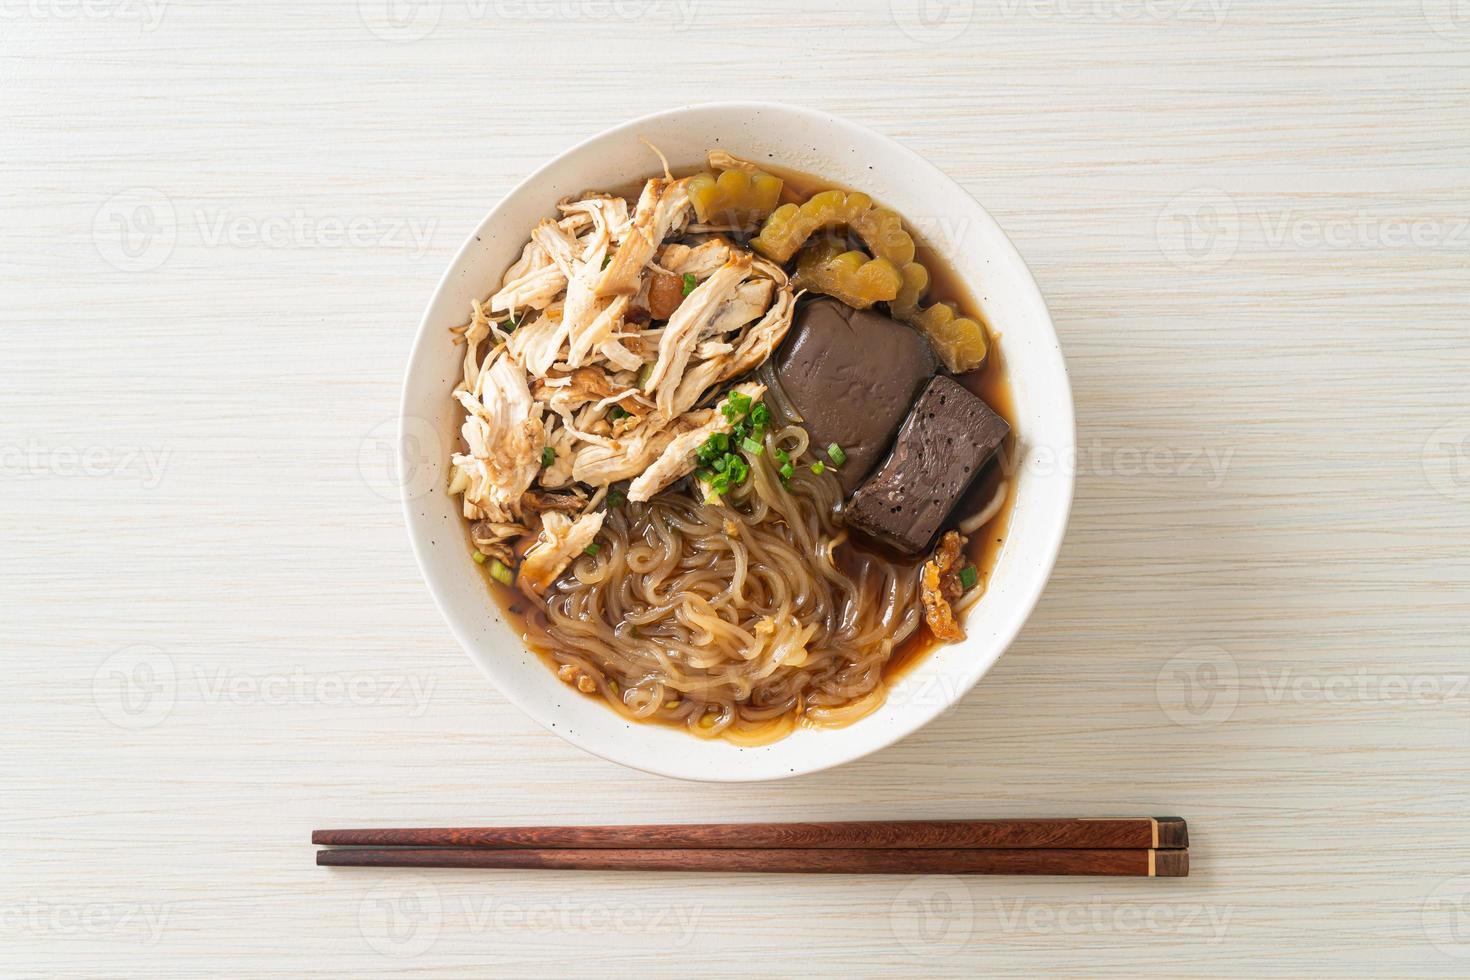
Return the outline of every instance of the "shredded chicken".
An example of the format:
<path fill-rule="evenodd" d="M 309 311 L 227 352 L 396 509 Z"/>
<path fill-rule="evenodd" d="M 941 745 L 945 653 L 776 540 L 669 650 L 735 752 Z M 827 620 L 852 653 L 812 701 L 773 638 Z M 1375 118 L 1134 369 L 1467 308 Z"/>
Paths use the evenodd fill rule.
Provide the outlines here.
<path fill-rule="evenodd" d="M 965 638 L 955 615 L 953 604 L 964 592 L 959 576 L 965 540 L 957 531 L 950 531 L 943 535 L 934 555 L 924 563 L 921 575 L 921 597 L 927 623 L 934 637 L 943 643 L 956 642 Z"/>
<path fill-rule="evenodd" d="M 660 341 L 658 359 L 644 386 L 644 391 L 655 393 L 656 406 L 667 415 L 674 415 L 674 396 L 701 335 L 714 321 L 750 269 L 751 259 L 748 253 L 733 255 L 730 260 L 694 290 L 669 320 Z"/>
<path fill-rule="evenodd" d="M 470 452 L 454 456 L 453 462 L 469 483 L 463 488 L 465 517 L 504 523 L 521 517 L 520 498 L 535 479 L 545 438 L 540 409 L 530 395 L 525 373 L 508 355 L 497 356 L 492 366 L 481 373 L 473 390 L 458 389 L 456 396 L 468 413 L 460 431 Z"/>
<path fill-rule="evenodd" d="M 697 464 L 696 450 L 714 433 L 732 431 L 733 425 L 721 412 L 706 409 L 702 417 L 696 420 L 702 413 L 689 413 L 680 421 L 694 426 L 675 435 L 664 447 L 658 458 L 633 481 L 627 493 L 630 501 L 646 501 L 659 491 L 694 470 Z M 765 390 L 764 385 L 752 382 L 735 386 L 733 390 L 758 400 Z"/>
<path fill-rule="evenodd" d="M 689 200 L 684 182 L 656 178 L 647 182 L 634 213 L 631 230 L 598 280 L 594 292 L 599 297 L 636 294 L 645 267 L 658 247 L 678 223 L 687 222 L 690 211 Z"/>
<path fill-rule="evenodd" d="M 566 277 L 539 242 L 533 240 L 525 246 L 520 260 L 507 271 L 501 289 L 491 296 L 489 303 L 491 309 L 512 315 L 522 308 L 545 309 L 566 286 Z"/>
<path fill-rule="evenodd" d="M 538 594 L 545 591 L 575 557 L 584 551 L 600 531 L 606 512 L 594 512 L 572 519 L 558 511 L 543 512 L 541 529 L 536 540 L 523 559 L 517 581 L 523 590 Z"/>
<path fill-rule="evenodd" d="M 514 567 L 514 555 L 525 553 L 518 572 L 523 589 L 544 591 L 598 531 L 602 513 L 598 508 L 612 484 L 630 480 L 629 499 L 643 501 L 693 470 L 696 449 L 711 433 L 731 429 L 721 414 L 709 407 L 722 389 L 769 357 L 790 327 L 794 296 L 782 269 L 722 236 L 687 235 L 693 216 L 684 181 L 663 177 L 647 181 L 634 207 L 624 198 L 594 192 L 557 203 L 558 218 L 541 220 L 488 301 L 474 303 L 469 322 L 454 332 L 464 345 L 463 378 L 453 395 L 464 408 L 464 450 L 453 454 L 449 490 L 461 498 L 477 549 Z M 763 386 L 743 383 L 739 389 L 758 397 Z"/>
<path fill-rule="evenodd" d="M 676 243 L 665 246 L 659 255 L 658 265 L 669 274 L 681 277 L 686 274 L 694 275 L 697 280 L 706 279 L 729 260 L 732 250 L 731 244 L 722 237 L 713 237 L 695 246 Z"/>
<path fill-rule="evenodd" d="M 718 171 L 723 170 L 739 170 L 751 175 L 763 172 L 756 164 L 733 156 L 722 150 L 710 150 L 708 154 L 708 161 L 711 168 Z"/>
<path fill-rule="evenodd" d="M 699 402 L 712 386 L 753 369 L 769 357 L 785 336 L 793 321 L 794 299 L 789 292 L 783 291 L 759 323 L 750 329 L 741 340 L 741 345 L 727 353 L 717 353 L 687 371 L 674 395 L 672 406 L 675 413 L 681 413 Z"/>
<path fill-rule="evenodd" d="M 620 388 L 614 384 L 606 372 L 596 368 L 578 368 L 568 373 L 561 373 L 554 370 L 545 378 L 537 379 L 530 387 L 535 400 L 547 402 L 553 411 L 560 413 L 570 411 L 592 402 L 606 401 L 608 405 L 616 404 L 631 415 L 642 415 L 650 409 L 639 401 L 637 389 L 632 387 Z"/>

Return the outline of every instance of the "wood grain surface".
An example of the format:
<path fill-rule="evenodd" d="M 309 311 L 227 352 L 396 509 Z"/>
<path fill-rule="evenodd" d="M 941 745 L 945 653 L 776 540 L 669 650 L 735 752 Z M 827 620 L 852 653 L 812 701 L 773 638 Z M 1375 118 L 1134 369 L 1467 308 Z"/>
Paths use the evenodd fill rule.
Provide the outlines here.
<path fill-rule="evenodd" d="M 84 975 L 889 976 L 1463 976 L 1470 967 L 1470 327 L 1470 17 L 1456 0 L 979 0 L 819 3 L 460 0 L 218 3 L 201 0 L 0 0 L 0 568 L 5 684 L 0 689 L 0 975 Z M 1075 386 L 1081 451 L 1072 524 L 1049 590 L 1012 650 L 956 709 L 893 748 L 837 770 L 771 786 L 693 786 L 619 769 L 545 734 L 486 685 L 439 620 L 410 556 L 388 463 L 399 385 L 414 326 L 451 253 L 498 198 L 540 162 L 613 122 L 675 104 L 735 97 L 807 102 L 893 135 L 953 175 L 994 213 L 1027 258 L 1050 302 Z M 1172 881 L 319 870 L 307 839 L 312 827 L 1137 815 L 1178 812 L 1191 823 L 1192 877 Z"/>

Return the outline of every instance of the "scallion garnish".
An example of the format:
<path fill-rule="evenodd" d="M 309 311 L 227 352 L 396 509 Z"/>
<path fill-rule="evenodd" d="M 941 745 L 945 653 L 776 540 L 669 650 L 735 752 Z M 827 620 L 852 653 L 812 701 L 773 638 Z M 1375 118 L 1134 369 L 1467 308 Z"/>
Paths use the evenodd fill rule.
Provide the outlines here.
<path fill-rule="evenodd" d="M 780 467 L 778 471 L 784 480 L 789 480 L 794 476 L 795 470 L 794 464 L 788 462 Z"/>
<path fill-rule="evenodd" d="M 619 507 L 625 502 L 625 498 L 624 494 L 616 490 L 610 490 L 605 499 L 606 507 L 610 509 Z"/>
<path fill-rule="evenodd" d="M 974 565 L 969 565 L 960 570 L 959 575 L 959 579 L 962 586 L 967 591 L 975 586 L 978 580 L 978 572 Z"/>
<path fill-rule="evenodd" d="M 687 297 L 697 288 L 698 282 L 694 274 L 690 273 L 685 273 L 682 279 L 682 295 Z"/>
<path fill-rule="evenodd" d="M 752 399 L 739 391 L 730 393 L 722 407 L 722 413 L 733 425 L 747 415 L 751 408 Z"/>
<path fill-rule="evenodd" d="M 740 450 L 758 456 L 763 454 L 763 427 L 754 423 L 758 419 L 770 421 L 770 411 L 740 391 L 730 393 L 720 405 L 720 410 L 732 431 L 713 433 L 695 451 L 700 467 L 694 472 L 704 489 L 706 503 L 716 502 L 722 494 L 743 484 L 749 476 L 750 467 Z"/>
<path fill-rule="evenodd" d="M 478 564 L 484 564 L 488 557 L 488 556 L 483 553 L 476 551 L 472 556 L 474 561 Z"/>
<path fill-rule="evenodd" d="M 847 456 L 841 446 L 834 442 L 827 447 L 827 453 L 834 465 L 841 467 L 847 460 Z"/>
<path fill-rule="evenodd" d="M 600 550 L 600 547 L 595 541 L 587 545 L 584 549 L 584 554 L 591 556 L 597 555 Z"/>
<path fill-rule="evenodd" d="M 543 448 L 541 455 L 541 463 L 543 468 L 548 468 L 553 465 L 557 457 L 555 449 L 549 446 Z"/>
<path fill-rule="evenodd" d="M 624 409 L 619 405 L 611 405 L 608 412 L 608 417 L 614 421 L 629 417 L 631 413 Z"/>
<path fill-rule="evenodd" d="M 820 475 L 825 471 L 825 464 L 819 460 L 811 464 L 810 468 L 813 474 Z"/>
<path fill-rule="evenodd" d="M 497 581 L 508 586 L 512 585 L 514 581 L 514 573 L 509 567 L 497 559 L 491 559 L 490 564 L 490 575 Z"/>

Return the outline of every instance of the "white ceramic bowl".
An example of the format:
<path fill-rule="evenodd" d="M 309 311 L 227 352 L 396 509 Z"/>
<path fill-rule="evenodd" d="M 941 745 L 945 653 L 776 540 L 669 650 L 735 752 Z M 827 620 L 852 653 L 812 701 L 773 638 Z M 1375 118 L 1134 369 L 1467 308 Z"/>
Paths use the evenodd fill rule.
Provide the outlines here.
<path fill-rule="evenodd" d="M 708 781 L 749 781 L 781 778 L 834 767 L 890 745 L 951 707 L 983 676 L 1016 636 L 1045 586 L 1063 537 L 1072 495 L 1073 410 L 1066 370 L 1045 302 L 1023 260 L 992 218 L 963 188 L 916 154 L 885 136 L 823 112 L 774 103 L 730 102 L 678 108 L 621 124 L 573 147 L 524 180 L 490 211 L 457 254 L 432 297 L 418 331 L 404 385 L 400 439 L 409 535 L 433 596 L 459 642 L 502 693 L 540 724 L 585 750 L 624 765 L 667 776 Z M 458 507 L 446 492 L 444 458 L 455 443 L 459 414 L 449 395 L 461 371 L 462 351 L 451 342 L 450 328 L 465 321 L 472 300 L 490 294 L 540 218 L 552 216 L 557 199 L 586 190 L 623 186 L 660 170 L 640 136 L 659 147 L 677 173 L 702 166 L 707 150 L 716 146 L 755 161 L 766 160 L 866 191 L 910 221 L 963 279 L 998 338 L 1012 382 L 1018 439 L 1017 494 L 1009 532 L 983 598 L 967 615 L 967 641 L 939 648 L 901 678 L 884 707 L 846 729 L 799 731 L 769 746 L 745 748 L 699 739 L 665 726 L 630 724 L 599 702 L 577 695 L 519 642 L 472 566 Z"/>

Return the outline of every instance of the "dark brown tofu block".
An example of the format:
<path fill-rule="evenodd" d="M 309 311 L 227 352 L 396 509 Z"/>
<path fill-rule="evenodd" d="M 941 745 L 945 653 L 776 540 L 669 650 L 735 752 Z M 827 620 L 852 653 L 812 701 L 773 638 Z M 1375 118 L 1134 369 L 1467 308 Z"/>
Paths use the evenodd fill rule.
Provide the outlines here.
<path fill-rule="evenodd" d="M 825 457 L 825 448 L 836 442 L 846 455 L 846 462 L 834 472 L 848 496 L 884 456 L 916 395 L 940 365 L 927 340 L 915 329 L 875 312 L 857 310 L 828 297 L 803 305 L 777 357 L 776 370 L 783 389 L 801 416 L 817 456 Z"/>
<path fill-rule="evenodd" d="M 905 555 L 923 552 L 979 472 L 999 447 L 1009 431 L 1008 423 L 976 396 L 949 377 L 935 377 L 918 398 L 899 433 L 891 453 L 876 472 L 854 493 L 847 511 L 847 524 Z"/>

